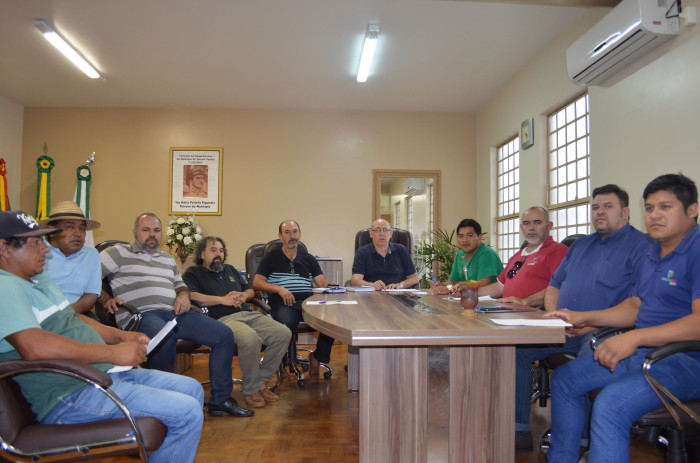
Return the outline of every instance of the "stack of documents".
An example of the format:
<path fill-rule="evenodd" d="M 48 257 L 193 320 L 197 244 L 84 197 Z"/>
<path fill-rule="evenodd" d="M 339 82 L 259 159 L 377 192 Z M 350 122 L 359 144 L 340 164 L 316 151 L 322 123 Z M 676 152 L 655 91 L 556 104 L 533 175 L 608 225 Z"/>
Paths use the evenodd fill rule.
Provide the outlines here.
<path fill-rule="evenodd" d="M 352 287 L 347 287 L 347 291 L 354 292 L 371 292 L 376 290 L 373 286 L 350 286 Z"/>

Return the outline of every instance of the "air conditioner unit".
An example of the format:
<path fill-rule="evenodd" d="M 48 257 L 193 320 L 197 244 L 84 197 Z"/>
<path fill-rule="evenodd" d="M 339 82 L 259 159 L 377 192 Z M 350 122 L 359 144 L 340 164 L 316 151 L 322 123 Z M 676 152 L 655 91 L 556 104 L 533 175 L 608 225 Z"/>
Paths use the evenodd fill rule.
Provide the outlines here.
<path fill-rule="evenodd" d="M 425 178 L 410 178 L 405 181 L 404 186 L 405 195 L 410 196 L 422 194 L 426 188 L 426 182 Z"/>
<path fill-rule="evenodd" d="M 579 84 L 586 85 L 596 85 L 646 54 L 650 51 L 679 34 L 679 20 L 674 0 L 623 0 L 594 26 L 567 49 L 566 55 L 568 74 L 570 79 Z"/>

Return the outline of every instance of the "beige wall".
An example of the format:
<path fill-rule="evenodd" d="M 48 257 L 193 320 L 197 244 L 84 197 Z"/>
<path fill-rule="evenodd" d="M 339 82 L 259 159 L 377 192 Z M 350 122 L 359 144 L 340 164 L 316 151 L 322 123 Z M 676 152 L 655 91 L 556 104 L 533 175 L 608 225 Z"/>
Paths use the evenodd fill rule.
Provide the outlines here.
<path fill-rule="evenodd" d="M 464 183 L 464 175 L 475 160 L 474 116 L 459 113 L 356 112 L 213 110 L 26 108 L 24 117 L 22 194 L 21 207 L 35 213 L 36 189 L 36 162 L 45 141 L 56 165 L 52 173 L 52 198 L 54 202 L 71 198 L 75 187 L 75 169 L 95 150 L 97 158 L 92 170 L 91 213 L 104 226 L 94 234 L 96 242 L 106 239 L 131 239 L 132 220 L 141 211 L 151 211 L 167 219 L 170 147 L 223 147 L 223 216 L 200 217 L 206 233 L 223 236 L 230 250 L 230 262 L 243 269 L 245 251 L 250 245 L 276 238 L 278 222 L 289 217 L 298 220 L 302 228 L 302 239 L 315 255 L 344 258 L 344 275 L 349 278 L 352 261 L 354 233 L 372 222 L 372 169 L 442 169 L 443 193 L 446 198 L 474 197 L 474 182 Z M 442 223 L 454 223 L 464 214 L 473 214 L 476 209 L 473 202 L 467 202 L 457 210 L 446 208 Z"/>
<path fill-rule="evenodd" d="M 24 107 L 0 95 L 0 158 L 4 158 L 6 162 L 7 173 L 6 178 L 8 185 L 8 194 L 11 208 L 18 209 L 20 202 L 20 182 L 22 147 L 22 124 Z"/>
<path fill-rule="evenodd" d="M 700 33 L 697 27 L 682 27 L 680 36 L 614 77 L 603 86 L 590 88 L 592 187 L 608 183 L 617 183 L 630 192 L 633 226 L 642 227 L 641 192 L 648 181 L 660 174 L 682 171 L 700 184 L 700 166 L 697 133 L 700 122 L 700 88 L 696 77 L 700 71 Z M 488 224 L 495 214 L 494 147 L 518 132 L 522 120 L 535 116 L 535 146 L 521 153 L 521 210 L 531 205 L 544 203 L 546 187 L 546 161 L 545 116 L 555 107 L 586 90 L 569 82 L 566 71 L 565 52 L 567 47 L 606 13 L 606 9 L 593 9 L 564 34 L 546 48 L 541 55 L 512 80 L 499 96 L 493 99 L 477 117 L 478 217 Z M 682 5 L 700 7 L 700 0 L 687 0 Z"/>

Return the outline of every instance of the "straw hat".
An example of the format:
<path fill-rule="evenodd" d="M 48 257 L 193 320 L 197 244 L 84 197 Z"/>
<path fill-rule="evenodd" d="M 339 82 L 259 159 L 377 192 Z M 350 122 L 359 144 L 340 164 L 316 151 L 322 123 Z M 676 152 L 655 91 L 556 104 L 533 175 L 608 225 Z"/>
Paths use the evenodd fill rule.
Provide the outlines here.
<path fill-rule="evenodd" d="M 87 230 L 93 230 L 98 228 L 102 225 L 94 220 L 86 219 L 84 214 L 80 207 L 73 201 L 63 201 L 54 205 L 48 218 L 40 221 L 39 225 L 43 228 L 47 226 L 52 222 L 63 220 L 82 220 L 86 222 Z"/>

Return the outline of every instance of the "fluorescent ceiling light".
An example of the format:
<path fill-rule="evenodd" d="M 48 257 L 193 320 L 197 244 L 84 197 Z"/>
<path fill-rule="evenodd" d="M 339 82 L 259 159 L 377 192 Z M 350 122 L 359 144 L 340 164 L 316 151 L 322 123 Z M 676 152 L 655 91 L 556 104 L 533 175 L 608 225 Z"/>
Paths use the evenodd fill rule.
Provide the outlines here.
<path fill-rule="evenodd" d="M 66 41 L 43 19 L 36 19 L 34 22 L 35 27 L 41 32 L 46 39 L 76 66 L 90 78 L 105 80 L 96 69 L 89 63 L 83 57 L 79 52 Z"/>
<path fill-rule="evenodd" d="M 367 79 L 369 73 L 378 39 L 379 27 L 377 24 L 369 24 L 366 34 L 357 75 L 357 82 L 364 83 Z"/>

